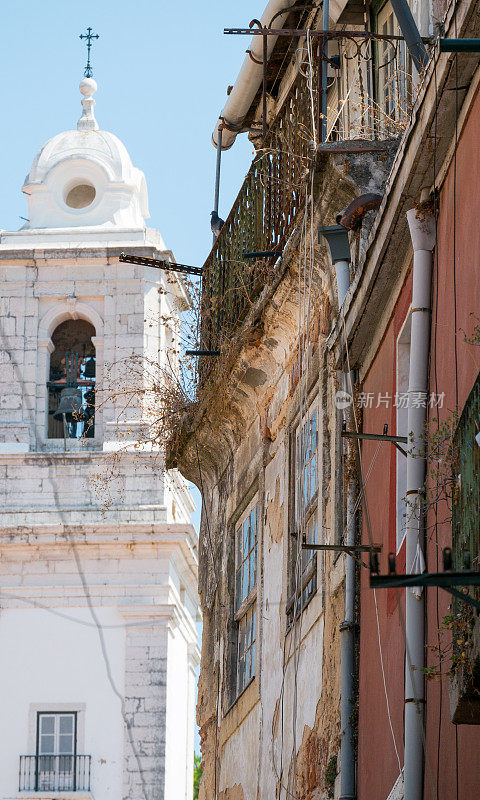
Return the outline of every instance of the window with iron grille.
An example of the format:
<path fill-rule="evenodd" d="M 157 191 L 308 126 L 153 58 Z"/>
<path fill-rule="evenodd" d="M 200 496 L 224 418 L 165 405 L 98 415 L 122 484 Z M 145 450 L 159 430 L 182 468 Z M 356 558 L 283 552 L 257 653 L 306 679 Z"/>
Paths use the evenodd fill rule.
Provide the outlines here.
<path fill-rule="evenodd" d="M 300 613 L 316 591 L 317 583 L 317 560 L 315 551 L 307 549 L 301 545 L 318 544 L 318 538 L 318 411 L 316 400 L 310 407 L 307 414 L 298 422 L 291 435 L 291 522 L 289 542 L 289 601 L 287 605 L 287 612 L 290 622 L 296 613 Z"/>
<path fill-rule="evenodd" d="M 78 715 L 76 711 L 41 711 L 36 713 L 36 741 L 35 754 L 20 756 L 19 773 L 19 792 L 63 792 L 90 791 L 91 756 L 77 753 L 77 719 Z"/>
<path fill-rule="evenodd" d="M 256 613 L 257 575 L 258 526 L 258 503 L 255 498 L 247 507 L 235 524 L 235 570 L 234 611 L 236 635 L 235 640 L 235 696 L 239 695 L 255 676 Z"/>
<path fill-rule="evenodd" d="M 77 715 L 73 713 L 39 713 L 37 725 L 37 772 L 38 790 L 43 791 L 60 790 L 58 791 L 73 790 L 75 779 L 75 766 Z"/>

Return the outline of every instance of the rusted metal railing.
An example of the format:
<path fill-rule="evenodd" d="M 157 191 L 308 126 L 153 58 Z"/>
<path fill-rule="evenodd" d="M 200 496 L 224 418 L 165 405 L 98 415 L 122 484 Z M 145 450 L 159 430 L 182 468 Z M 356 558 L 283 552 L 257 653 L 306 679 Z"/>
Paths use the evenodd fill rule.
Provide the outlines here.
<path fill-rule="evenodd" d="M 309 56 L 304 47 L 297 57 L 299 72 L 265 138 L 262 137 L 263 121 L 258 123 L 258 137 L 263 140 L 223 227 L 203 267 L 200 347 L 206 350 L 220 350 L 244 317 L 261 290 L 274 274 L 275 257 L 245 258 L 244 253 L 281 252 L 294 227 L 297 216 L 304 205 L 307 176 L 314 152 L 313 144 L 321 144 L 322 117 L 319 87 L 325 63 L 321 66 L 321 41 L 316 40 Z M 411 94 L 411 79 L 406 70 L 404 43 L 397 37 L 381 37 L 375 42 L 375 35 L 370 33 L 363 42 L 360 38 L 335 38 L 336 66 L 330 65 L 326 142 L 356 139 L 367 140 L 389 139 L 400 133 L 408 120 Z M 212 362 L 199 364 L 200 380 Z"/>
<path fill-rule="evenodd" d="M 304 201 L 304 180 L 312 155 L 310 143 L 313 139 L 309 89 L 305 79 L 299 75 L 267 137 L 264 147 L 257 153 L 227 219 L 204 265 L 202 275 L 202 313 L 201 344 L 208 349 L 215 349 L 227 341 L 232 330 L 244 316 L 252 302 L 271 275 L 274 257 L 245 259 L 244 252 L 280 252 L 293 228 L 296 217 Z"/>

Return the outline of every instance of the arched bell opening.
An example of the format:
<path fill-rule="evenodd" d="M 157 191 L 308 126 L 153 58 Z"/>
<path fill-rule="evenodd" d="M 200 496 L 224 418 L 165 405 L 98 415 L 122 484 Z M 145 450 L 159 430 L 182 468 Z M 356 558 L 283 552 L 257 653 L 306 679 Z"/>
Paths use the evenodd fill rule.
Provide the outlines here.
<path fill-rule="evenodd" d="M 50 357 L 49 378 L 47 382 L 48 396 L 48 439 L 67 438 L 76 439 L 85 438 L 93 438 L 95 433 L 95 402 L 96 360 L 95 347 L 91 339 L 95 336 L 95 329 L 92 324 L 82 319 L 69 319 L 58 325 L 51 337 L 54 348 Z"/>

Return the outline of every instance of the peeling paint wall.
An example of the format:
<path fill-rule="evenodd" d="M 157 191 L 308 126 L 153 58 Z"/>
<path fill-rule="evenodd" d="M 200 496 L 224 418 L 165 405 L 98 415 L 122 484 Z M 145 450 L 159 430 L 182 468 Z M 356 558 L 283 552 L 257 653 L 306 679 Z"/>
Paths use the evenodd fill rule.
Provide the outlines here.
<path fill-rule="evenodd" d="M 344 617 L 344 554 L 315 552 L 317 588 L 294 627 L 290 628 L 287 612 L 289 596 L 288 558 L 291 533 L 291 441 L 303 395 L 318 404 L 318 461 L 320 474 L 316 515 L 320 542 L 333 543 L 340 540 L 332 511 L 341 500 L 338 473 L 340 440 L 337 434 L 338 414 L 333 400 L 337 386 L 336 372 L 324 338 L 330 327 L 329 309 L 337 301 L 325 246 L 316 244 L 311 293 L 311 321 L 306 349 L 308 353 L 308 387 L 305 376 L 299 381 L 298 342 L 298 314 L 304 298 L 298 287 L 300 231 L 281 280 L 250 325 L 244 323 L 238 353 L 222 383 L 208 387 L 189 436 L 187 431 L 175 454 L 180 471 L 205 489 L 200 541 L 200 593 L 204 617 L 202 657 L 197 710 L 204 766 L 199 800 L 216 798 L 251 800 L 285 798 L 296 782 L 297 797 L 307 800 L 327 798 L 334 785 L 326 780 L 327 766 L 340 750 L 340 625 Z M 259 508 L 256 649 L 255 678 L 236 700 L 232 691 L 232 650 L 234 563 L 234 526 L 240 509 L 255 496 Z M 385 180 L 391 156 L 386 153 L 332 157 L 319 164 L 315 176 L 315 227 L 333 222 L 336 213 L 367 185 Z M 327 277 L 331 299 L 322 291 Z M 201 475 L 195 455 L 198 444 Z"/>

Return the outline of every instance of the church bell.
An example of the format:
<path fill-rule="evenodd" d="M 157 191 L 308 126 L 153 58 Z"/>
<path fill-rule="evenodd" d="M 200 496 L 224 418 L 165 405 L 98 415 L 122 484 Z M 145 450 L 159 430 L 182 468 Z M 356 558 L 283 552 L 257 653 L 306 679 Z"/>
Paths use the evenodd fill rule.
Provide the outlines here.
<path fill-rule="evenodd" d="M 95 378 L 95 360 L 92 354 L 86 362 L 84 372 L 84 377 L 87 379 L 91 379 Z"/>
<path fill-rule="evenodd" d="M 66 387 L 61 392 L 59 405 L 53 416 L 55 420 L 61 421 L 64 415 L 67 422 L 80 421 L 82 405 L 83 404 L 82 391 L 80 388 Z"/>

